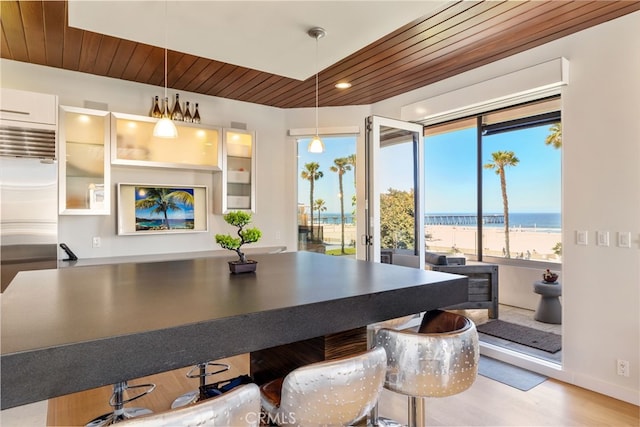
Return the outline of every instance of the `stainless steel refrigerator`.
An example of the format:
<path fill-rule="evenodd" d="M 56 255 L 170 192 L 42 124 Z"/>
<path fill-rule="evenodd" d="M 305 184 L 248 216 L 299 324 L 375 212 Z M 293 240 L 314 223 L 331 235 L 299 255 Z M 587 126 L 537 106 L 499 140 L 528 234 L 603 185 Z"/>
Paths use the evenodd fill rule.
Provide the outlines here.
<path fill-rule="evenodd" d="M 5 121 L 0 121 L 0 271 L 1 291 L 4 291 L 18 271 L 57 268 L 58 249 L 57 164 L 55 157 L 55 130 L 31 129 Z"/>

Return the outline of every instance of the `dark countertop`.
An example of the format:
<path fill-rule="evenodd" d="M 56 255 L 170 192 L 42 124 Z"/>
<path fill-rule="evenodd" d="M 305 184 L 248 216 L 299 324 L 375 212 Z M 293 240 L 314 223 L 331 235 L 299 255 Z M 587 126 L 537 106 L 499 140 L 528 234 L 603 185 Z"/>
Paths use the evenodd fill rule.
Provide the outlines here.
<path fill-rule="evenodd" d="M 127 255 L 114 257 L 82 258 L 74 261 L 66 260 L 58 260 L 58 268 L 75 267 L 97 265 L 126 263 L 137 262 L 150 262 L 169 261 L 201 258 L 222 257 L 232 260 L 238 256 L 234 252 L 224 249 L 217 250 L 182 252 L 174 252 L 161 254 L 139 255 Z M 264 247 L 258 246 L 251 246 L 253 247 L 243 248 L 243 252 L 249 256 L 260 254 L 272 254 L 285 252 L 287 250 L 286 246 L 268 246 Z"/>
<path fill-rule="evenodd" d="M 384 320 L 465 301 L 467 296 L 467 277 L 303 252 L 251 256 L 260 263 L 256 274 L 230 275 L 225 258 L 208 258 L 140 263 L 125 263 L 25 272 L 19 273 L 2 295 L 1 328 L 1 405 L 3 409 L 87 389 L 183 367 L 200 362 L 249 352 L 363 326 Z"/>

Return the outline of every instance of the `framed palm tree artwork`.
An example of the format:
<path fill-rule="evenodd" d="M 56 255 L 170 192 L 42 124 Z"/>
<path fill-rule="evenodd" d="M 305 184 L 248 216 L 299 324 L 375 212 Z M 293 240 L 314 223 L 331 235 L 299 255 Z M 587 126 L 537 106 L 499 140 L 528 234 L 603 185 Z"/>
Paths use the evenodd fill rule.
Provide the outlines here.
<path fill-rule="evenodd" d="M 118 183 L 118 234 L 123 235 L 168 234 L 174 233 L 203 232 L 208 231 L 207 199 L 208 201 L 207 187 L 194 185 L 186 186 L 172 185 L 140 184 Z"/>

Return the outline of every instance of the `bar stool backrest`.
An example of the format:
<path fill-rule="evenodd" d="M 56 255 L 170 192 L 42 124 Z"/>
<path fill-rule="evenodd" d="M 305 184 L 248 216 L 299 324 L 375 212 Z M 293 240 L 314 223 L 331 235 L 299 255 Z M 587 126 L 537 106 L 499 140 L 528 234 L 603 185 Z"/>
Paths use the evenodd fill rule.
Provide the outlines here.
<path fill-rule="evenodd" d="M 437 319 L 425 319 L 421 328 L 422 332 L 413 329 L 397 330 L 384 328 L 378 331 L 375 343 L 386 350 L 388 367 L 385 384 L 385 388 L 406 395 L 416 397 L 444 397 L 462 392 L 473 384 L 477 376 L 479 353 L 478 335 L 474 323 L 465 317 L 446 312 L 440 312 Z"/>
<path fill-rule="evenodd" d="M 383 388 L 386 369 L 386 354 L 382 348 L 375 348 L 364 353 L 340 359 L 320 362 L 299 368 L 289 373 L 285 378 L 282 386 L 281 403 L 278 411 L 282 416 L 281 421 L 285 420 L 284 416 L 289 417 L 289 421 L 298 425 L 348 425 L 360 419 L 370 411 L 376 403 Z"/>
<path fill-rule="evenodd" d="M 218 426 L 222 427 L 233 426 L 258 426 L 260 422 L 260 392 L 258 386 L 254 383 L 239 386 L 224 394 L 195 404 L 168 411 L 140 417 L 118 423 L 119 426 L 125 427 L 172 427 L 179 426 L 183 427 L 208 426 Z"/>

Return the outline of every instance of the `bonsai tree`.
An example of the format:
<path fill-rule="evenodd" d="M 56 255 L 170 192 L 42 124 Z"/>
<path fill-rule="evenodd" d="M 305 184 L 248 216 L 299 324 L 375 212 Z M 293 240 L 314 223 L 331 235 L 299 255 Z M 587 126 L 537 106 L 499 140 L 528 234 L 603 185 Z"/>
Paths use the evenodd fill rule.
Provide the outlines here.
<path fill-rule="evenodd" d="M 223 218 L 227 223 L 238 228 L 237 233 L 238 237 L 233 237 L 230 235 L 216 234 L 215 236 L 216 242 L 223 248 L 236 252 L 239 257 L 239 263 L 248 263 L 245 254 L 241 251 L 241 247 L 245 244 L 253 243 L 258 241 L 262 235 L 261 231 L 257 228 L 243 228 L 251 222 L 252 217 L 251 213 L 240 211 L 233 211 L 224 215 Z"/>

